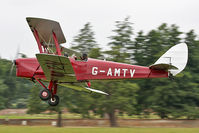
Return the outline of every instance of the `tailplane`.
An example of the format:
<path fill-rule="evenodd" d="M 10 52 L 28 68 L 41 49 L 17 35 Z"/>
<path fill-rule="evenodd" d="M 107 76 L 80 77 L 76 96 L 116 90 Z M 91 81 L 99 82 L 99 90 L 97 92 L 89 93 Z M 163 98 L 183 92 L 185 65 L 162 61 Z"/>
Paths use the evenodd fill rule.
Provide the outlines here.
<path fill-rule="evenodd" d="M 188 48 L 186 44 L 185 43 L 182 43 L 178 44 L 172 47 L 157 60 L 154 64 L 150 66 L 150 69 L 162 70 L 166 70 L 167 71 L 174 76 L 181 72 L 185 67 L 187 63 L 188 59 Z"/>

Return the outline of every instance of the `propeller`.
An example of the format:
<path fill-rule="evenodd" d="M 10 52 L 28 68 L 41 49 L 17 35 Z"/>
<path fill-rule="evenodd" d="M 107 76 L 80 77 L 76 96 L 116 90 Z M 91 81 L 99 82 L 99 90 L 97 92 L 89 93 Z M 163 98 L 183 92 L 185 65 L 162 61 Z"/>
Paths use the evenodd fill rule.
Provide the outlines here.
<path fill-rule="evenodd" d="M 22 54 L 18 51 L 20 51 L 20 47 L 18 45 L 17 49 L 14 59 L 12 59 L 12 65 L 10 70 L 10 74 L 11 76 L 15 65 L 15 60 L 19 58 L 20 57 L 18 56 Z"/>

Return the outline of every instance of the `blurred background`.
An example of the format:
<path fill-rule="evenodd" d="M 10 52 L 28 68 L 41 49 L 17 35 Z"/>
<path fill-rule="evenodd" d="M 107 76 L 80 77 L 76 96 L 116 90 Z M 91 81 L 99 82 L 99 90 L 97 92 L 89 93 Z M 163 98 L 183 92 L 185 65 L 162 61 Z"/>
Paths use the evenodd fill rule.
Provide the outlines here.
<path fill-rule="evenodd" d="M 148 1 L 140 0 L 130 1 L 132 0 L 104 1 L 106 0 L 96 1 L 91 0 L 79 1 L 75 0 L 71 1 L 33 0 L 20 0 L 16 1 L 12 0 L 2 1 L 0 12 L 1 21 L 0 30 L 1 41 L 0 56 L 0 119 L 8 121 L 11 119 L 58 119 L 57 123 L 61 125 L 61 119 L 76 119 L 107 120 L 107 126 L 117 126 L 121 125 L 121 120 L 142 119 L 182 119 L 190 120 L 199 118 L 199 78 L 198 74 L 199 70 L 199 40 L 198 36 L 199 28 L 198 6 L 199 2 L 194 0 L 166 0 L 168 1 L 152 0 Z M 127 63 L 137 65 L 148 66 L 152 64 L 165 52 L 171 47 L 179 43 L 184 42 L 188 45 L 189 52 L 188 63 L 184 71 L 178 75 L 174 80 L 166 79 L 142 79 L 119 81 L 92 81 L 92 87 L 106 92 L 111 95 L 108 96 L 92 93 L 79 92 L 65 88 L 59 87 L 58 94 L 61 98 L 59 106 L 51 107 L 39 98 L 38 94 L 41 88 L 38 84 L 25 79 L 17 78 L 15 74 L 15 69 L 12 65 L 12 61 L 15 57 L 20 58 L 35 57 L 35 53 L 39 53 L 36 42 L 25 20 L 26 17 L 39 17 L 59 21 L 68 43 L 62 45 L 80 52 L 88 51 L 89 58 L 105 59 L 112 61 Z"/>

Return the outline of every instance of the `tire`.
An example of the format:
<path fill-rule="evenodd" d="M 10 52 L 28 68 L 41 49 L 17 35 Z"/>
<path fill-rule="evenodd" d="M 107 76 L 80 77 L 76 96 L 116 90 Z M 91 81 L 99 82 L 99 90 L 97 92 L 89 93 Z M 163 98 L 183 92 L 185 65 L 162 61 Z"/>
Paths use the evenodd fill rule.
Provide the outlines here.
<path fill-rule="evenodd" d="M 40 99 L 44 101 L 49 100 L 51 97 L 51 92 L 47 89 L 42 89 L 39 94 Z"/>
<path fill-rule="evenodd" d="M 49 105 L 51 106 L 55 106 L 59 104 L 59 97 L 56 95 L 54 95 L 54 98 L 50 98 L 48 101 Z"/>

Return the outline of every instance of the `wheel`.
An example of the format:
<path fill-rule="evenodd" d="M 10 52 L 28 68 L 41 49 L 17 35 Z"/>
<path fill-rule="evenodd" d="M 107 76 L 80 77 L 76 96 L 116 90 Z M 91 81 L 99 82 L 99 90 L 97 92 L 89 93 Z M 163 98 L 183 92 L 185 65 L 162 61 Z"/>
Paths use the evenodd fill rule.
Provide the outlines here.
<path fill-rule="evenodd" d="M 169 72 L 169 76 L 168 77 L 170 80 L 174 80 L 175 79 L 172 73 Z"/>
<path fill-rule="evenodd" d="M 39 94 L 39 98 L 40 96 L 41 100 L 45 100 L 43 101 L 50 99 L 51 97 L 51 92 L 47 89 L 42 89 Z"/>
<path fill-rule="evenodd" d="M 58 105 L 59 103 L 59 97 L 56 95 L 54 95 L 54 97 L 49 99 L 48 101 L 49 105 L 54 106 Z"/>

